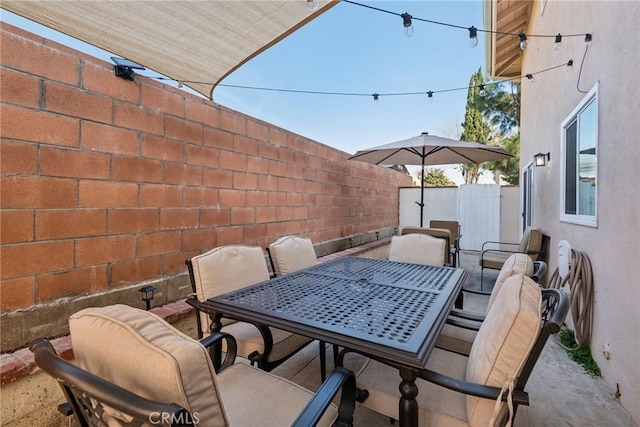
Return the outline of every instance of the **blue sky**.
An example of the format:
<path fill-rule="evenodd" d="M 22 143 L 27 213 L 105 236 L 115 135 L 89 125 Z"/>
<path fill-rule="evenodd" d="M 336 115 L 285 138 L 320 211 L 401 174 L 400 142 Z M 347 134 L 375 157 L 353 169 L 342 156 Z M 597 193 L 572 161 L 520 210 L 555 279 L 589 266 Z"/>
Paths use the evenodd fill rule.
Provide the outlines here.
<path fill-rule="evenodd" d="M 363 93 L 427 92 L 467 86 L 472 73 L 482 66 L 484 72 L 484 34 L 479 32 L 479 45 L 474 48 L 469 47 L 468 31 L 413 20 L 414 34 L 411 38 L 404 37 L 401 17 L 342 2 L 304 27 L 244 65 L 221 83 L 226 84 L 313 91 Z M 362 149 L 414 136 L 424 131 L 442 136 L 455 137 L 464 116 L 467 90 L 436 94 L 432 102 L 428 102 L 426 95 L 398 96 L 383 96 L 375 103 L 372 96 L 361 97 L 286 93 L 218 87 L 213 95 L 216 102 L 349 153 Z M 482 0 L 469 1 L 410 1 L 362 2 L 376 7 L 398 13 L 407 12 L 416 17 L 468 27 L 472 25 L 482 29 Z M 29 22 L 2 10 L 2 20 L 109 61 L 110 54 Z"/>

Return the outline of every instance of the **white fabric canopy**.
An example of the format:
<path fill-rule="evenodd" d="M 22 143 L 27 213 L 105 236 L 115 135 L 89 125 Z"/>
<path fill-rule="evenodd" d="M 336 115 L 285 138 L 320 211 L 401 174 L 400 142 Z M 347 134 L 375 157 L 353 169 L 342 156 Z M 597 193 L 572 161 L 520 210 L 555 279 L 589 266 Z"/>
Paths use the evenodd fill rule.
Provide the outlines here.
<path fill-rule="evenodd" d="M 307 0 L 283 0 L 177 1 L 52 0 L 46 1 L 16 0 L 2 0 L 1 7 L 26 18 L 108 51 L 172 78 L 211 98 L 216 84 L 241 65 L 335 5 L 338 0 L 320 0 L 318 9 L 312 12 L 307 9 Z"/>

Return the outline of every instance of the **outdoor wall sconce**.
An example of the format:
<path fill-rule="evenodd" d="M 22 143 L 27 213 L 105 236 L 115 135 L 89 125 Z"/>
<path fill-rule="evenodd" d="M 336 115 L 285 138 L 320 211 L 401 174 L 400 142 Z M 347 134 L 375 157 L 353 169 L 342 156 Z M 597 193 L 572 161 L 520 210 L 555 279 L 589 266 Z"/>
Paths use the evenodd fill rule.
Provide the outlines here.
<path fill-rule="evenodd" d="M 550 153 L 548 152 L 546 153 L 538 153 L 534 155 L 535 167 L 545 166 L 548 161 L 550 161 Z"/>
<path fill-rule="evenodd" d="M 115 75 L 124 79 L 132 81 L 134 80 L 134 69 L 142 70 L 146 70 L 143 66 L 128 60 L 122 58 L 116 57 L 111 57 L 111 59 L 115 64 Z"/>
<path fill-rule="evenodd" d="M 150 285 L 148 285 L 138 289 L 141 294 L 141 300 L 145 302 L 146 304 L 146 311 L 150 310 L 151 301 L 154 299 L 154 292 L 156 288 Z"/>

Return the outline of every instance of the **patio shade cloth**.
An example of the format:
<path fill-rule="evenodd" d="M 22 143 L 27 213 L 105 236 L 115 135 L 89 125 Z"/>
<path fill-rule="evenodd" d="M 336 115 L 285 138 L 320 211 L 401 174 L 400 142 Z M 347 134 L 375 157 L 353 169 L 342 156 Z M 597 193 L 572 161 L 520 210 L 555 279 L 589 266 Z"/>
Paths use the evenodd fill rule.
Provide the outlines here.
<path fill-rule="evenodd" d="M 20 0 L 2 0 L 2 8 L 110 52 L 174 79 L 212 99 L 215 86 L 226 76 L 250 59 L 312 20 L 337 3 L 337 0 L 320 0 L 318 8 L 312 12 L 308 9 L 306 0 L 280 1 L 276 0 L 250 1 L 239 0 L 221 1 L 118 1 L 56 0 L 42 1 Z"/>
<path fill-rule="evenodd" d="M 437 165 L 471 163 L 481 163 L 486 161 L 495 160 L 513 156 L 500 147 L 487 145 L 475 142 L 468 142 L 431 135 L 425 132 L 415 137 L 359 151 L 349 158 L 375 164 L 400 165 L 422 165 L 422 176 L 424 176 L 424 165 Z M 424 192 L 424 180 L 421 180 L 421 202 L 417 203 L 420 207 L 420 227 L 423 226 Z"/>

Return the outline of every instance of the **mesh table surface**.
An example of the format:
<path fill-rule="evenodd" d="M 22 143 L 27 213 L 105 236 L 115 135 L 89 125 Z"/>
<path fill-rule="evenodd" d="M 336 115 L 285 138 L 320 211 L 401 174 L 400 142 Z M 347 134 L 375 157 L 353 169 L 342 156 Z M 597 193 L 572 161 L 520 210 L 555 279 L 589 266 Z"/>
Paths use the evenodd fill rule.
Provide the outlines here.
<path fill-rule="evenodd" d="M 361 258 L 349 257 L 335 260 L 214 298 L 219 303 L 227 306 L 262 314 L 271 318 L 306 326 L 375 344 L 411 352 L 416 352 L 438 318 L 442 317 L 443 304 L 463 273 L 458 269 L 433 267 Z"/>

